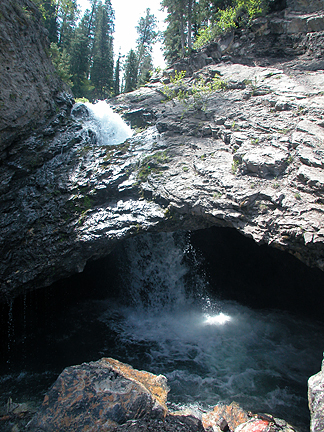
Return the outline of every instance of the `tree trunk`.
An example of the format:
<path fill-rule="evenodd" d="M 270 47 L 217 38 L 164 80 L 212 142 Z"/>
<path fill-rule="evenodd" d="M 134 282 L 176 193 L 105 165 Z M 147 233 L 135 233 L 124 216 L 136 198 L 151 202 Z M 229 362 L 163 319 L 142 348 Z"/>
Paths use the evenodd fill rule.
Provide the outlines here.
<path fill-rule="evenodd" d="M 181 44 L 182 58 L 185 57 L 185 43 L 184 26 L 184 16 L 183 11 L 180 11 L 180 26 L 181 40 Z"/>
<path fill-rule="evenodd" d="M 191 51 L 192 47 L 192 0 L 188 0 L 188 46 L 189 52 Z"/>

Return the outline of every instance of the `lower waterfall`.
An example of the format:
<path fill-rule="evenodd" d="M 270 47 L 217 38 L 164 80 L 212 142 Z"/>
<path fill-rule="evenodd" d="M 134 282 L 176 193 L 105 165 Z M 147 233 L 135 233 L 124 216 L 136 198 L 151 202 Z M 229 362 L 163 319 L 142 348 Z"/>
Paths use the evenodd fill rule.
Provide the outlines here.
<path fill-rule="evenodd" d="M 22 314 L 17 318 L 18 312 L 11 308 L 10 338 L 8 350 L 1 363 L 0 392 L 1 406 L 10 396 L 14 400 L 40 402 L 45 391 L 64 367 L 104 357 L 113 357 L 137 368 L 166 376 L 171 390 L 168 398 L 169 408 L 174 410 L 188 406 L 197 411 L 211 409 L 216 403 L 237 401 L 244 408 L 253 412 L 265 412 L 283 418 L 303 431 L 308 429 L 309 416 L 307 405 L 307 378 L 320 369 L 324 341 L 324 325 L 280 310 L 253 309 L 228 300 L 220 300 L 213 294 L 204 271 L 204 261 L 192 245 L 189 232 L 147 234 L 128 239 L 120 244 L 108 259 L 105 279 L 96 270 L 93 277 L 100 286 L 100 295 L 92 289 L 91 283 L 82 288 L 81 284 L 70 279 L 65 281 L 61 292 L 58 283 L 55 290 L 33 292 L 21 302 Z M 70 289 L 75 298 L 67 297 Z M 84 295 L 78 299 L 81 291 Z"/>

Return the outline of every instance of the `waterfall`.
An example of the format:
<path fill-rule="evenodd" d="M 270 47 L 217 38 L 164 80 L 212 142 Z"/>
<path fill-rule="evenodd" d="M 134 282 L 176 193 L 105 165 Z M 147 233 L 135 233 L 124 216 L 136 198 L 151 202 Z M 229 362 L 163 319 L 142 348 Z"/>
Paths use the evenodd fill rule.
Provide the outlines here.
<path fill-rule="evenodd" d="M 71 115 L 75 118 L 82 119 L 84 129 L 93 131 L 97 139 L 97 143 L 100 145 L 117 145 L 123 143 L 126 139 L 131 137 L 133 133 L 132 129 L 123 121 L 119 114 L 115 113 L 109 105 L 104 101 L 99 101 L 95 104 L 87 103 L 78 103 L 74 105 Z"/>
<path fill-rule="evenodd" d="M 321 353 L 323 342 L 322 327 L 279 311 L 256 311 L 236 303 L 217 299 L 210 296 L 207 280 L 198 268 L 203 268 L 190 244 L 190 236 L 183 234 L 160 234 L 140 236 L 127 240 L 120 255 L 122 274 L 122 299 L 112 308 L 111 303 L 100 319 L 116 334 L 118 348 L 115 353 L 118 358 L 139 368 L 166 375 L 171 389 L 169 396 L 171 408 L 177 409 L 184 406 L 212 408 L 216 403 L 238 401 L 246 410 L 268 412 L 297 423 L 300 419 L 308 416 L 306 382 L 312 368 L 314 352 Z"/>

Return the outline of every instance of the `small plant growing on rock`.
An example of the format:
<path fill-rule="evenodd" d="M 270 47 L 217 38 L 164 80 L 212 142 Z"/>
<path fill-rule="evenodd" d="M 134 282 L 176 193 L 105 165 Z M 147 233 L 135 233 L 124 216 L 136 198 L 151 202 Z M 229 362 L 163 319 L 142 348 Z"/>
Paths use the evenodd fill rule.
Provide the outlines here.
<path fill-rule="evenodd" d="M 239 160 L 235 159 L 236 160 L 233 160 L 231 167 L 232 173 L 235 174 L 237 173 L 238 169 L 240 163 Z"/>
<path fill-rule="evenodd" d="M 163 164 L 167 163 L 169 160 L 168 156 L 166 151 L 161 151 L 157 152 L 152 155 L 145 157 L 140 164 L 138 173 L 137 177 L 139 181 L 146 181 L 148 177 L 151 173 L 158 173 L 164 169 Z"/>

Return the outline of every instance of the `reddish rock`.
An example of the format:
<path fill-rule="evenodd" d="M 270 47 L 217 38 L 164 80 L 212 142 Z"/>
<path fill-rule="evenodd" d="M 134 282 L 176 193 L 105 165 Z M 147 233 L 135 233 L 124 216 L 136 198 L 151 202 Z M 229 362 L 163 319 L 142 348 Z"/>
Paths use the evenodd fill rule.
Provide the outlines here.
<path fill-rule="evenodd" d="M 260 419 L 253 419 L 242 425 L 235 429 L 235 432 L 269 432 L 269 421 Z"/>
<path fill-rule="evenodd" d="M 152 418 L 163 419 L 167 411 L 165 404 L 168 390 L 165 376 L 157 376 L 147 372 L 135 370 L 130 366 L 109 358 L 104 358 L 96 362 L 85 363 L 81 365 L 69 367 L 63 371 L 45 397 L 41 409 L 34 417 L 29 424 L 29 430 L 39 430 L 49 432 L 79 431 L 86 432 L 92 432 L 109 431 L 119 424 L 122 424 L 131 419 L 138 419 L 148 416 Z"/>
<path fill-rule="evenodd" d="M 226 421 L 230 429 L 233 430 L 239 425 L 248 421 L 250 417 L 248 415 L 237 403 L 233 402 L 229 405 L 215 405 L 214 410 L 202 415 L 202 422 L 205 429 L 209 427 L 220 428 L 223 419 Z"/>

